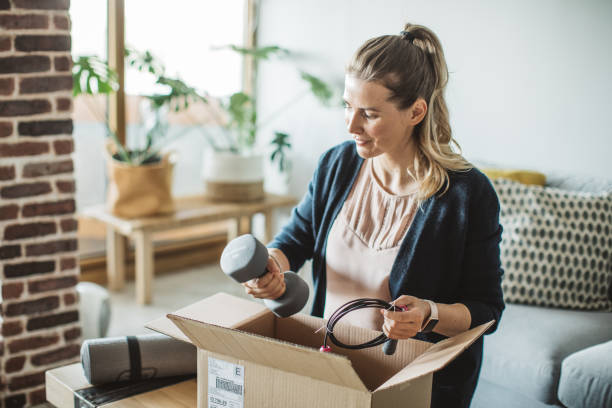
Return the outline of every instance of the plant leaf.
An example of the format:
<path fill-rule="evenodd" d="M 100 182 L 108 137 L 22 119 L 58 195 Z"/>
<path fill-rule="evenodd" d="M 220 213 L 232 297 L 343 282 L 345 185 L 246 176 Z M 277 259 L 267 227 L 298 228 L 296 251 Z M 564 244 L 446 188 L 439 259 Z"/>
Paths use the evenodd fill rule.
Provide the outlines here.
<path fill-rule="evenodd" d="M 244 56 L 250 56 L 258 60 L 266 60 L 273 56 L 277 56 L 282 57 L 290 54 L 289 50 L 275 45 L 271 46 L 258 47 L 254 48 L 250 48 L 240 47 L 236 45 L 230 45 L 222 48 L 228 48 Z"/>
<path fill-rule="evenodd" d="M 275 146 L 275 150 L 271 153 L 270 159 L 273 163 L 276 161 L 278 165 L 279 171 L 283 172 L 287 167 L 287 159 L 286 150 L 292 146 L 288 142 L 289 134 L 283 132 L 275 131 L 274 133 L 274 137 L 270 144 Z"/>
<path fill-rule="evenodd" d="M 328 105 L 333 95 L 331 88 L 324 82 L 320 79 L 310 74 L 303 71 L 299 71 L 302 79 L 309 83 L 311 91 L 316 98 L 324 105 Z"/>
<path fill-rule="evenodd" d="M 73 95 L 76 96 L 84 94 L 92 95 L 97 94 L 108 94 L 117 90 L 119 86 L 116 72 L 110 68 L 106 62 L 95 56 L 82 56 L 73 61 L 73 69 L 72 73 L 73 79 Z"/>
<path fill-rule="evenodd" d="M 167 106 L 176 112 L 188 108 L 190 102 L 197 102 L 208 103 L 207 97 L 201 94 L 194 88 L 188 85 L 182 80 L 162 76 L 157 79 L 156 83 L 162 85 L 169 87 L 169 92 L 164 94 L 158 94 L 147 96 L 152 102 L 155 107 L 159 108 L 163 106 Z"/>
<path fill-rule="evenodd" d="M 141 72 L 148 72 L 156 76 L 156 77 L 163 76 L 165 72 L 165 67 L 163 63 L 153 55 L 150 51 L 146 50 L 142 52 L 126 46 L 125 51 L 126 59 L 129 65 L 135 67 Z"/>

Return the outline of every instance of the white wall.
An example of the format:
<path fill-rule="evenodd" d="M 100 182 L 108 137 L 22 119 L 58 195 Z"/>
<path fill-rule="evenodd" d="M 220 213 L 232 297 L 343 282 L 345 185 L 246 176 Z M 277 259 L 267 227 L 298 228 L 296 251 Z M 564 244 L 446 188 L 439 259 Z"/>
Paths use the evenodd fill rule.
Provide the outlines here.
<path fill-rule="evenodd" d="M 468 159 L 493 162 L 515 167 L 550 172 L 612 177 L 612 134 L 610 123 L 612 106 L 612 0 L 518 0 L 510 1 L 474 0 L 420 0 L 261 0 L 258 40 L 260 45 L 277 44 L 298 53 L 295 63 L 265 62 L 260 67 L 258 85 L 260 119 L 267 116 L 305 88 L 295 72 L 295 65 L 341 85 L 344 65 L 357 47 L 370 37 L 402 31 L 404 22 L 423 24 L 433 29 L 441 37 L 451 74 L 447 94 L 454 134 Z M 326 149 L 348 137 L 343 121 L 343 109 L 321 108 L 309 95 L 291 106 L 261 134 L 268 140 L 272 130 L 284 130 L 292 135 L 294 168 L 291 191 L 299 196 L 304 192 L 319 155 Z"/>

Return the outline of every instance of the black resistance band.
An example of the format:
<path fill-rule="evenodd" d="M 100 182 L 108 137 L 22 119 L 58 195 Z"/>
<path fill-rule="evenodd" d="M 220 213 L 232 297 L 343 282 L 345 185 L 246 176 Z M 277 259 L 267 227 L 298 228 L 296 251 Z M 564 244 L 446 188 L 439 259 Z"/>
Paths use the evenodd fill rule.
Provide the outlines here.
<path fill-rule="evenodd" d="M 353 311 L 366 308 L 376 308 L 394 311 L 403 311 L 406 309 L 401 306 L 396 306 L 390 303 L 380 299 L 366 298 L 360 298 L 348 302 L 338 308 L 330 317 L 326 326 L 326 332 L 323 345 L 320 351 L 331 351 L 327 344 L 328 338 L 337 346 L 348 349 L 362 349 L 376 346 L 387 343 L 384 348 L 384 352 L 389 355 L 393 354 L 397 345 L 397 340 L 390 339 L 383 333 L 377 337 L 367 342 L 360 344 L 346 344 L 337 339 L 333 333 L 333 329 L 338 321 L 347 314 Z"/>

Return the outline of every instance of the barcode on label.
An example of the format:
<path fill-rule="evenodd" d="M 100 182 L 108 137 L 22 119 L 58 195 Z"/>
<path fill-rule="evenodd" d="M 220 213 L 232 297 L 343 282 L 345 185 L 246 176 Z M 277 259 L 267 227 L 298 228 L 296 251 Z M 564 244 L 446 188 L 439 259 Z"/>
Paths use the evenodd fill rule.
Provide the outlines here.
<path fill-rule="evenodd" d="M 216 380 L 216 388 L 224 390 L 238 395 L 242 395 L 243 392 L 242 385 L 238 384 L 235 384 L 234 382 L 217 377 Z"/>
<path fill-rule="evenodd" d="M 241 365 L 231 363 L 209 356 L 208 359 L 208 406 L 205 408 L 244 408 L 244 371 L 245 367 Z"/>

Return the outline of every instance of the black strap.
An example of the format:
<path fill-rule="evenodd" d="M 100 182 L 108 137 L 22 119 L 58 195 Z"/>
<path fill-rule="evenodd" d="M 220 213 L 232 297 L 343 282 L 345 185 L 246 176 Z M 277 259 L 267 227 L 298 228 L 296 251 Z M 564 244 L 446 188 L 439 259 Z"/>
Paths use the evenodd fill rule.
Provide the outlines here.
<path fill-rule="evenodd" d="M 127 336 L 128 349 L 130 362 L 130 380 L 134 381 L 142 378 L 141 374 L 142 370 L 142 366 L 140 350 L 138 341 L 136 336 Z"/>

